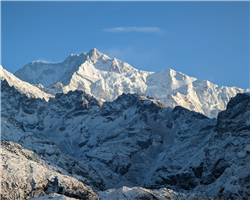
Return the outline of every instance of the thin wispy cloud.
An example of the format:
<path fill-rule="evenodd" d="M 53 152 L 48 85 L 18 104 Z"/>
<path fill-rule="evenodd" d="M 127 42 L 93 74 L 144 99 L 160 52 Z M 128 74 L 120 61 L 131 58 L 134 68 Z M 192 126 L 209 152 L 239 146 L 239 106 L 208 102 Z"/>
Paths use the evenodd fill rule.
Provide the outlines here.
<path fill-rule="evenodd" d="M 115 33 L 126 32 L 138 32 L 149 33 L 164 34 L 165 32 L 164 30 L 156 27 L 115 27 L 113 28 L 107 28 L 102 30 L 102 31 L 107 32 Z"/>
<path fill-rule="evenodd" d="M 50 63 L 59 63 L 59 61 L 53 61 L 45 59 L 40 58 L 36 60 L 35 61 L 35 62 L 39 62 Z"/>

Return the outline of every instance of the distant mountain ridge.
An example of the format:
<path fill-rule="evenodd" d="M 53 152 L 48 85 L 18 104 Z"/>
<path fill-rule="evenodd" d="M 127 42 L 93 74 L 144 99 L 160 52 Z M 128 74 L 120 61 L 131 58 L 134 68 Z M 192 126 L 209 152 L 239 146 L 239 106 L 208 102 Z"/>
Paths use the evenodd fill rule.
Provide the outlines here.
<path fill-rule="evenodd" d="M 0 65 L 0 69 L 1 81 L 7 81 L 10 86 L 12 86 L 18 90 L 21 94 L 25 94 L 27 97 L 38 98 L 43 98 L 47 101 L 51 98 L 55 97 L 54 96 L 41 90 L 35 86 L 27 82 L 22 81 L 11 73 L 6 70 Z"/>
<path fill-rule="evenodd" d="M 181 106 L 194 111 L 202 113 L 211 118 L 216 118 L 219 112 L 226 109 L 226 105 L 232 97 L 234 97 L 237 93 L 241 93 L 250 91 L 249 89 L 242 89 L 235 87 L 222 87 L 205 80 L 199 80 L 176 71 L 169 69 L 158 72 L 149 72 L 135 69 L 130 65 L 115 58 L 111 59 L 106 55 L 101 53 L 96 49 L 91 49 L 87 54 L 83 53 L 79 55 L 72 55 L 67 58 L 61 63 L 53 63 L 33 62 L 29 63 L 13 74 L 23 81 L 34 84 L 46 93 L 53 95 L 60 92 L 67 93 L 68 91 L 81 90 L 93 96 L 100 101 L 110 101 L 114 100 L 123 93 L 137 93 L 154 98 L 161 101 L 164 105 L 170 107 Z M 51 87 L 55 82 L 60 82 L 63 84 L 58 84 Z"/>

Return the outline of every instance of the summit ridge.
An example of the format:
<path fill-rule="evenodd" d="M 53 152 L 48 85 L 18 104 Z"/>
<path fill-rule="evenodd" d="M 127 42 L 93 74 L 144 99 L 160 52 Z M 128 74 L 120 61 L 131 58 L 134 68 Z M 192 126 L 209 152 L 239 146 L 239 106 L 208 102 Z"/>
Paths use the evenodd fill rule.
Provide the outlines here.
<path fill-rule="evenodd" d="M 180 72 L 171 69 L 155 72 L 150 72 L 136 69 L 130 65 L 115 58 L 113 60 L 93 47 L 87 54 L 83 53 L 79 55 L 71 55 L 62 62 L 58 63 L 30 62 L 26 65 L 14 73 L 16 77 L 31 84 L 40 85 L 40 89 L 44 92 L 53 95 L 61 92 L 66 93 L 69 91 L 81 90 L 93 96 L 100 101 L 104 102 L 114 100 L 123 93 L 138 93 L 143 95 L 152 97 L 160 101 L 166 106 L 170 107 L 181 106 L 186 108 L 206 115 L 211 118 L 216 118 L 219 112 L 226 109 L 226 106 L 230 99 L 238 93 L 249 92 L 249 89 L 242 89 L 235 87 L 218 86 L 206 80 L 200 80 L 196 78 L 188 76 Z M 60 82 L 64 85 L 53 88 L 49 87 L 56 82 Z"/>

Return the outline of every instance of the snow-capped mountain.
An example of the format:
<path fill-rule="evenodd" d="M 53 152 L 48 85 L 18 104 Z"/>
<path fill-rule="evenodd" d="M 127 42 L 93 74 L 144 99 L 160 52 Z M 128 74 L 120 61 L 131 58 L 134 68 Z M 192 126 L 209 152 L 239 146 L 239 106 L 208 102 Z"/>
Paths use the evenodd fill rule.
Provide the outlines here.
<path fill-rule="evenodd" d="M 154 191 L 150 189 L 158 189 L 166 187 L 181 193 L 192 193 L 206 195 L 218 196 L 226 199 L 231 198 L 235 199 L 248 198 L 250 183 L 249 175 L 250 151 L 249 120 L 250 116 L 250 94 L 239 94 L 228 103 L 227 109 L 219 114 L 218 119 L 211 119 L 199 113 L 178 106 L 173 109 L 167 108 L 157 100 L 138 94 L 122 94 L 115 101 L 100 103 L 92 96 L 82 91 L 71 91 L 66 94 L 56 94 L 55 98 L 50 98 L 48 102 L 42 99 L 29 98 L 10 85 L 5 79 L 1 86 L 2 114 L 2 140 L 15 142 L 49 161 L 60 173 L 66 176 L 72 176 L 94 190 L 101 199 L 116 199 L 120 196 L 128 196 L 132 194 L 139 197 L 143 193 L 152 199 L 170 199 L 160 196 L 165 190 Z M 148 189 L 118 189 L 124 186 L 133 187 L 144 187 Z M 73 191 L 69 188 L 70 192 L 60 193 L 69 196 Z M 101 191 L 105 189 L 116 188 L 102 193 Z M 8 189 L 8 185 L 4 185 L 4 191 Z M 53 188 L 52 192 L 61 192 Z"/>
<path fill-rule="evenodd" d="M 39 62 L 32 62 L 17 71 L 14 75 L 1 67 L 1 138 L 2 142 L 1 191 L 1 199 L 97 199 L 105 200 L 128 199 L 170 199 L 174 200 L 189 199 L 234 199 L 238 200 L 250 198 L 250 182 L 249 175 L 250 153 L 250 93 L 242 93 L 249 91 L 233 87 L 220 87 L 210 82 L 196 79 L 170 69 L 159 72 L 140 71 L 127 64 L 116 59 L 112 59 L 92 48 L 87 54 L 73 55 L 65 59 L 62 63 L 50 64 Z M 218 118 L 214 118 L 221 109 Z"/>
<path fill-rule="evenodd" d="M 57 63 L 53 64 L 41 62 L 31 62 L 13 74 L 20 79 L 31 84 L 34 84 L 43 91 L 52 95 L 62 92 L 67 93 L 68 91 L 81 90 L 93 96 L 100 101 L 113 101 L 120 95 L 124 93 L 137 93 L 157 99 L 165 105 L 170 107 L 181 106 L 186 108 L 206 115 L 211 118 L 217 117 L 218 112 L 225 110 L 228 101 L 238 93 L 246 92 L 250 90 L 245 90 L 234 87 L 220 87 L 208 81 L 200 80 L 170 69 L 158 72 L 149 72 L 135 69 L 127 63 L 121 61 L 116 58 L 112 59 L 101 53 L 96 49 L 92 49 L 87 54 L 83 53 L 79 55 L 72 55 L 67 58 L 61 63 Z"/>

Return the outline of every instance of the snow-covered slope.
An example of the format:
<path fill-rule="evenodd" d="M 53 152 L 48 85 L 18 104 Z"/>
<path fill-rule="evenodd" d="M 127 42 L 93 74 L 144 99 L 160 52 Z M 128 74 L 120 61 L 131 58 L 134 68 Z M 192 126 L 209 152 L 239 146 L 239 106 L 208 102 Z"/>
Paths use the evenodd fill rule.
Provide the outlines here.
<path fill-rule="evenodd" d="M 2 95 L 2 126 L 6 132 L 3 136 L 4 140 L 9 140 L 20 143 L 26 148 L 43 155 L 50 161 L 57 163 L 62 163 L 63 169 L 68 173 L 75 168 L 70 167 L 74 159 L 78 159 L 93 166 L 92 175 L 96 170 L 101 178 L 96 175 L 91 179 L 87 173 L 71 172 L 72 174 L 85 176 L 91 186 L 103 185 L 100 179 L 104 182 L 107 188 L 118 188 L 124 186 L 134 187 L 139 186 L 154 189 L 166 187 L 179 192 L 193 192 L 197 194 L 211 195 L 235 199 L 246 198 L 250 196 L 249 190 L 250 182 L 248 170 L 250 161 L 250 138 L 249 134 L 250 102 L 250 94 L 239 94 L 228 103 L 227 110 L 219 114 L 218 120 L 209 118 L 203 115 L 179 106 L 173 108 L 167 108 L 156 100 L 137 94 L 124 94 L 120 96 L 113 102 L 104 102 L 102 106 L 95 98 L 81 91 L 68 92 L 67 94 L 58 94 L 47 102 L 40 99 L 28 98 L 17 91 L 14 87 L 10 87 L 7 82 L 3 80 L 1 89 Z M 61 151 L 54 151 L 55 147 L 47 147 L 47 142 L 41 142 L 44 148 L 38 145 L 39 141 L 52 141 Z M 63 153 L 75 157 L 70 163 L 64 165 L 67 159 L 60 160 Z M 15 131 L 10 129 L 7 123 L 19 128 L 20 136 L 15 136 Z M 122 195 L 122 191 L 118 190 L 117 194 Z"/>
<path fill-rule="evenodd" d="M 224 200 L 221 198 L 211 196 L 203 195 L 202 195 L 191 193 L 187 194 L 183 193 L 179 193 L 170 189 L 165 188 L 150 190 L 152 189 L 147 189 L 139 187 L 135 187 L 131 188 L 127 187 L 123 187 L 118 189 L 111 189 L 104 191 L 98 193 L 100 200 L 133 200 L 137 199 L 146 200 Z"/>
<path fill-rule="evenodd" d="M 224 200 L 224 199 L 216 197 L 191 193 L 192 194 L 179 193 L 167 188 L 162 188 L 158 190 L 153 190 L 142 188 L 137 187 L 131 188 L 124 186 L 124 187 L 117 189 L 111 189 L 104 191 L 98 193 L 100 200 L 138 200 L 136 199 L 145 200 Z M 32 198 L 32 200 L 52 200 L 50 199 L 57 200 L 75 200 L 75 198 L 70 198 L 66 196 L 54 193 L 51 193 L 51 194 L 44 196 L 36 198 Z"/>
<path fill-rule="evenodd" d="M 79 199 L 94 200 L 99 200 L 98 196 L 92 190 L 87 187 L 81 182 L 74 178 L 66 175 L 63 175 L 50 167 L 48 162 L 37 155 L 32 151 L 30 151 L 24 148 L 19 144 L 11 142 L 4 141 L 1 145 L 1 199 L 4 200 L 25 199 L 29 199 L 33 197 L 37 197 L 45 195 L 51 193 L 59 193 Z"/>
<path fill-rule="evenodd" d="M 45 92 L 44 92 L 35 86 L 26 82 L 23 81 L 18 78 L 11 73 L 6 70 L 0 65 L 0 71 L 1 79 L 2 81 L 6 80 L 10 86 L 12 86 L 16 88 L 20 93 L 24 94 L 28 97 L 37 98 L 44 98 L 47 102 L 49 98 L 53 98 L 54 96 Z"/>
<path fill-rule="evenodd" d="M 76 159 L 71 156 L 63 154 L 53 141 L 36 137 L 34 133 L 25 131 L 22 123 L 19 122 L 12 118 L 10 118 L 6 121 L 5 117 L 1 117 L 1 141 L 11 141 L 17 143 L 21 145 L 25 148 L 35 153 L 39 157 L 43 160 L 46 160 L 47 164 L 47 168 L 52 169 L 57 172 L 64 175 L 71 176 L 77 179 L 95 190 L 104 190 L 105 186 L 103 181 L 97 172 L 91 166 L 84 162 Z"/>
<path fill-rule="evenodd" d="M 57 200 L 74 200 L 77 198 L 71 198 L 60 194 L 54 193 L 50 193 L 50 194 L 43 196 L 42 196 L 35 198 L 30 199 L 33 200 L 52 200 L 50 199 Z"/>
<path fill-rule="evenodd" d="M 200 80 L 170 69 L 158 72 L 149 72 L 136 69 L 124 62 L 119 61 L 116 58 L 112 59 L 95 49 L 91 49 L 87 54 L 83 53 L 79 55 L 72 55 L 66 59 L 61 63 L 52 64 L 40 62 L 32 62 L 17 71 L 14 75 L 22 80 L 34 84 L 43 84 L 39 88 L 53 95 L 60 92 L 68 93 L 68 91 L 81 90 L 92 95 L 99 100 L 104 101 L 110 101 L 114 100 L 123 93 L 137 93 L 152 97 L 160 101 L 165 105 L 173 108 L 178 105 L 194 111 L 202 113 L 211 118 L 217 117 L 218 112 L 225 109 L 228 101 L 238 93 L 249 91 L 233 87 L 220 87 L 208 81 Z M 60 82 L 64 85 L 58 85 L 48 89 L 46 88 L 56 82 Z"/>

